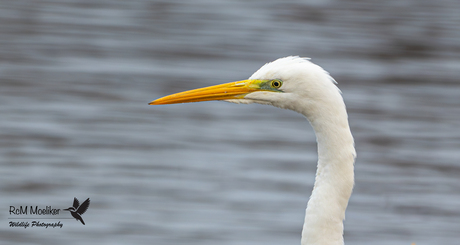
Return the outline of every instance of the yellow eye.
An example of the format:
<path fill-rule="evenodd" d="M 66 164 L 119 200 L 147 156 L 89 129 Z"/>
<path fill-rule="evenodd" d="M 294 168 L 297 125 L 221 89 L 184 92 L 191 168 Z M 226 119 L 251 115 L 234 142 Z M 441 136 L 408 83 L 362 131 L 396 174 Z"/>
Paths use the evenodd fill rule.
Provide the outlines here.
<path fill-rule="evenodd" d="M 277 89 L 281 87 L 282 85 L 282 81 L 277 79 L 273 80 L 272 80 L 270 85 L 272 86 L 270 87 Z"/>

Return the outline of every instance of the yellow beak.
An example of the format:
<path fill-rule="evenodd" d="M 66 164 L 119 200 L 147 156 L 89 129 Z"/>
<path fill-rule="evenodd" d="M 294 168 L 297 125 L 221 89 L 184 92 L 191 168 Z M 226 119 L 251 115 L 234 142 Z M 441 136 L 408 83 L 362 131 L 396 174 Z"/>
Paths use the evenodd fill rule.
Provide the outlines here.
<path fill-rule="evenodd" d="M 268 80 L 244 80 L 212 86 L 191 90 L 178 93 L 166 96 L 155 100 L 149 103 L 149 105 L 156 105 L 169 104 L 184 103 L 205 101 L 218 100 L 241 99 L 249 93 L 262 90 L 260 85 Z"/>

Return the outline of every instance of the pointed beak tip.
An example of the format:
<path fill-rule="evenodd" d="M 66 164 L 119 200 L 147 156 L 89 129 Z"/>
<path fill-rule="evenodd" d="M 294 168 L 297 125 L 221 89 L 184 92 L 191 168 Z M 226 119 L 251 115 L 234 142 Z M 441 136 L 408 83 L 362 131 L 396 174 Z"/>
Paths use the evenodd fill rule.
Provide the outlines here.
<path fill-rule="evenodd" d="M 158 104 L 157 100 L 154 100 L 150 102 L 149 101 L 148 105 L 158 105 Z"/>

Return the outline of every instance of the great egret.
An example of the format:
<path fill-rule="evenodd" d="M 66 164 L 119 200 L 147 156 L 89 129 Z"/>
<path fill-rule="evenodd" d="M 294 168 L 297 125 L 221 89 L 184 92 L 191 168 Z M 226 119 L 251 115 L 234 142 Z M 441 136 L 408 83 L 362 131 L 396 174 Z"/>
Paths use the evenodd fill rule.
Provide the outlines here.
<path fill-rule="evenodd" d="M 149 103 L 155 105 L 194 102 L 216 100 L 222 100 L 235 103 L 259 103 L 292 110 L 302 114 L 307 118 L 315 131 L 318 147 L 318 160 L 316 178 L 312 193 L 307 205 L 301 240 L 301 245 L 329 245 L 343 244 L 343 221 L 345 217 L 345 212 L 354 184 L 354 162 L 356 155 L 353 138 L 349 127 L 346 109 L 340 90 L 336 87 L 334 79 L 324 69 L 305 58 L 290 56 L 266 64 L 253 74 L 249 79 L 182 92 L 160 98 Z"/>

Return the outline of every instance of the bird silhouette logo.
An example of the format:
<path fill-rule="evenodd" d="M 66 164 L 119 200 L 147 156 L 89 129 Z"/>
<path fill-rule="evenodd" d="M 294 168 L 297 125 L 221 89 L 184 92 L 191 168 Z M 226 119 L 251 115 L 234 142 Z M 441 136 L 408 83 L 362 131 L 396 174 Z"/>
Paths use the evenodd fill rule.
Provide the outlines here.
<path fill-rule="evenodd" d="M 73 206 L 62 210 L 69 211 L 70 211 L 71 215 L 76 219 L 80 221 L 81 221 L 82 224 L 85 225 L 85 223 L 82 218 L 81 215 L 85 213 L 86 212 L 88 208 L 90 203 L 90 199 L 89 198 L 84 201 L 81 205 L 76 197 L 74 197 L 74 199 Z"/>

